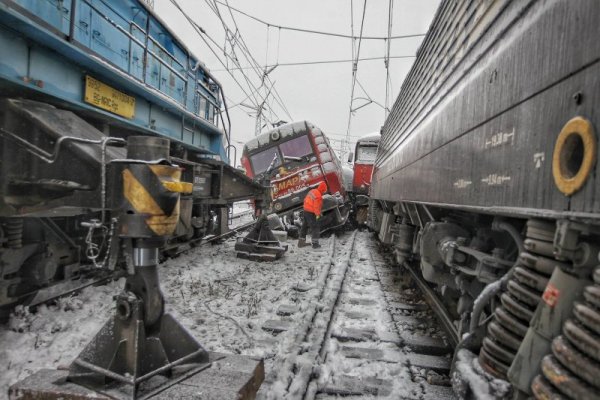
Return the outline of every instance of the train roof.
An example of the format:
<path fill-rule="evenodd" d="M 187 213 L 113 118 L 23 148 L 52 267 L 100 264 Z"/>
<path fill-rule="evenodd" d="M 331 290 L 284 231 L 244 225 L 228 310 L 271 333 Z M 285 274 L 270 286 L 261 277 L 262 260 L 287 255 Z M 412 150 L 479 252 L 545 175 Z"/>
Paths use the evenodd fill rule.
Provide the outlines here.
<path fill-rule="evenodd" d="M 317 126 L 308 121 L 304 120 L 302 121 L 298 121 L 285 124 L 275 128 L 267 132 L 261 134 L 248 141 L 244 146 L 244 152 L 252 152 L 273 142 L 276 142 L 286 137 L 302 133 L 311 129 L 319 129 Z M 279 134 L 275 140 L 271 140 L 274 136 L 272 135 L 277 132 Z"/>
<path fill-rule="evenodd" d="M 381 138 L 381 134 L 378 132 L 372 132 L 374 133 L 367 134 L 361 137 L 357 140 L 357 144 L 359 143 L 370 142 L 377 143 L 379 142 Z"/>

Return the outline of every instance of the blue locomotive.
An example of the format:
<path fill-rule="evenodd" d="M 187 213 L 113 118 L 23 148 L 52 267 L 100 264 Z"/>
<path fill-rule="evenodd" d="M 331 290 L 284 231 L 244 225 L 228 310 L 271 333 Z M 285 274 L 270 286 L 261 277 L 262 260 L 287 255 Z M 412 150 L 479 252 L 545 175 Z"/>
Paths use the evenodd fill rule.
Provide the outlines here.
<path fill-rule="evenodd" d="M 5 313 L 16 302 L 38 303 L 53 293 L 73 290 L 92 281 L 85 279 L 89 270 L 112 270 L 120 263 L 122 250 L 114 243 L 118 224 L 111 212 L 110 199 L 114 192 L 112 162 L 128 158 L 123 144 L 134 135 L 169 139 L 170 146 L 155 153 L 168 155 L 181 171 L 181 181 L 190 189 L 180 193 L 178 225 L 168 241 L 173 245 L 200 238 L 218 229 L 226 229 L 228 203 L 239 200 L 264 196 L 264 189 L 228 165 L 229 135 L 223 89 L 202 63 L 160 19 L 146 2 L 137 0 L 0 0 L 0 271 L 0 305 Z"/>

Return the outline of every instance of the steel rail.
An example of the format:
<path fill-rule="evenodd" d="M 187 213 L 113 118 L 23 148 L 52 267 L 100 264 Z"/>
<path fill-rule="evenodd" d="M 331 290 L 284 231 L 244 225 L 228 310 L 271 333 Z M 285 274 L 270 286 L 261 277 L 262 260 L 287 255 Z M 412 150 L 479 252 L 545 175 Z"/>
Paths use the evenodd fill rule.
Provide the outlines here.
<path fill-rule="evenodd" d="M 458 331 L 454 325 L 451 317 L 442 302 L 437 295 L 413 266 L 409 262 L 404 262 L 403 265 L 409 272 L 425 298 L 426 301 L 431 308 L 435 313 L 438 319 L 452 342 L 453 347 L 457 346 L 460 340 Z"/>
<path fill-rule="evenodd" d="M 101 285 L 125 276 L 124 271 L 117 268 L 112 274 L 97 277 L 91 276 L 80 286 L 74 287 L 72 285 L 66 290 L 49 295 L 44 299 L 36 300 L 36 294 L 44 292 L 44 289 L 30 293 L 22 298 L 31 298 L 30 302 L 25 304 L 25 306 L 34 309 L 43 304 L 46 304 L 57 299 L 80 292 L 87 287 Z M 170 246 L 164 246 L 163 251 L 173 250 L 181 247 L 182 251 L 177 251 L 174 255 L 179 255 L 191 250 L 190 244 L 194 244 L 197 247 L 232 236 L 237 233 L 248 229 L 254 225 L 255 220 L 235 227 L 229 231 L 222 234 L 205 238 L 200 238 L 194 239 L 181 243 L 177 243 Z M 105 270 L 99 269 L 99 273 Z M 17 304 L 23 304 L 22 302 Z"/>

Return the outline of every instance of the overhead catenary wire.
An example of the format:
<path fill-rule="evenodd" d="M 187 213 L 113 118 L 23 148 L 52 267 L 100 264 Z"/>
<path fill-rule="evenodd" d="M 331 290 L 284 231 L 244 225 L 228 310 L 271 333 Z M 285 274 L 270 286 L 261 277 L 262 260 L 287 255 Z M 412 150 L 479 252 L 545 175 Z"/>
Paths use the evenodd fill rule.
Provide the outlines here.
<path fill-rule="evenodd" d="M 243 51 L 243 54 L 248 61 L 255 66 L 254 67 L 255 71 L 262 81 L 266 77 L 267 81 L 272 84 L 271 80 L 268 76 L 263 74 L 263 70 L 250 51 L 243 37 L 235 19 L 231 10 L 232 9 L 228 7 L 229 12 L 235 27 L 240 36 L 240 47 Z M 292 118 L 280 95 L 275 87 L 273 87 L 274 98 L 276 96 L 278 105 L 283 109 L 286 114 L 290 119 Z M 226 6 L 229 6 L 228 1 Z M 215 7 L 217 7 L 216 2 L 215 3 Z"/>
<path fill-rule="evenodd" d="M 225 5 L 228 9 L 228 10 L 237 32 L 239 33 L 240 41 L 240 47 L 243 51 L 242 55 L 243 54 L 250 63 L 250 64 L 256 66 L 255 71 L 261 80 L 263 82 L 265 78 L 273 87 L 273 94 L 276 102 L 283 110 L 289 118 L 293 120 L 291 114 L 287 108 L 281 96 L 271 81 L 265 69 L 261 69 L 261 67 L 252 54 L 249 49 L 243 37 L 235 19 L 233 15 L 232 9 L 229 5 L 227 0 Z M 217 8 L 217 2 L 213 0 L 215 4 L 215 8 Z M 224 3 L 218 2 L 220 4 Z M 279 41 L 278 46 L 279 48 Z"/>
<path fill-rule="evenodd" d="M 342 59 L 338 60 L 323 60 L 309 61 L 287 62 L 266 65 L 262 68 L 267 70 L 276 67 L 303 66 L 310 65 L 331 64 L 340 63 L 355 62 L 355 59 Z M 367 57 L 358 59 L 359 62 L 378 60 L 385 60 L 386 57 Z M 400 55 L 398 56 L 392 56 L 386 58 L 390 59 L 404 59 L 415 58 L 415 55 Z M 255 69 L 255 67 L 251 66 L 236 68 L 230 68 L 230 70 L 235 70 L 239 69 L 246 70 Z M 213 71 L 225 71 L 225 69 L 213 69 Z"/>
<path fill-rule="evenodd" d="M 233 32 L 229 29 L 220 15 L 218 9 L 213 8 L 210 3 L 206 1 L 208 5 L 215 13 L 219 18 L 222 23 L 227 38 L 232 49 L 233 56 L 227 53 L 225 49 L 220 47 L 213 38 L 209 35 L 190 18 L 177 3 L 172 0 L 171 1 L 184 15 L 196 30 L 200 30 L 218 49 L 222 51 L 226 58 L 231 60 L 239 69 L 241 65 L 235 53 L 235 44 L 240 42 L 244 39 L 234 42 L 234 38 L 239 35 Z M 253 102 L 254 108 L 265 105 L 265 100 L 259 93 L 261 86 L 257 88 L 246 74 L 242 73 L 243 76 L 246 83 L 250 89 L 250 95 L 245 91 L 242 86 L 235 77 L 232 72 L 232 68 L 228 67 L 218 56 L 210 44 L 206 40 L 202 34 L 199 34 L 205 43 L 232 77 L 246 96 L 246 98 L 237 105 L 243 105 L 244 100 L 249 99 Z M 240 46 L 243 55 L 245 56 L 242 46 Z"/>
<path fill-rule="evenodd" d="M 232 72 L 228 68 L 226 64 L 219 56 L 209 43 L 204 36 L 209 37 L 204 29 L 197 24 L 188 16 L 178 3 L 177 0 L 170 0 L 171 3 L 179 10 L 192 26 L 213 54 L 225 69 L 227 70 L 234 81 L 240 89 L 246 96 L 246 98 L 252 100 L 250 99 L 251 95 L 247 93 L 245 89 L 240 83 Z M 254 98 L 254 102 L 257 103 L 256 98 Z M 217 45 L 218 49 L 221 47 Z"/>
<path fill-rule="evenodd" d="M 226 25 L 222 18 L 218 9 L 215 4 L 214 9 L 208 0 L 205 0 L 207 4 L 215 13 L 218 17 L 222 24 L 225 34 L 226 43 L 229 42 L 233 56 L 233 57 L 227 53 L 225 47 L 222 50 L 227 61 L 228 57 L 237 67 L 241 67 L 239 61 L 235 52 L 235 44 L 234 39 L 237 33 L 233 33 L 230 37 L 231 32 Z M 258 108 L 258 105 L 264 103 L 264 100 L 261 96 L 260 100 L 256 97 L 255 92 L 260 97 L 258 93 L 262 85 L 257 88 L 254 85 L 246 74 L 242 72 L 242 75 L 247 84 L 250 89 L 251 95 L 254 99 L 254 103 Z M 211 40 L 214 44 L 218 46 L 214 40 L 207 35 Z M 229 74 L 232 74 L 228 67 L 227 66 Z"/>
<path fill-rule="evenodd" d="M 213 0 L 217 3 L 223 5 L 236 12 L 262 24 L 279 29 L 321 35 L 350 39 L 377 40 L 388 40 L 412 38 L 425 36 L 425 34 L 412 34 L 392 36 L 393 37 L 385 36 L 360 36 L 348 35 L 339 33 L 319 31 L 310 29 L 286 26 L 279 25 L 265 21 L 261 19 L 220 1 L 218 0 Z"/>
<path fill-rule="evenodd" d="M 224 48 L 222 50 L 226 58 L 231 60 L 237 67 L 237 68 L 226 67 L 227 72 L 233 77 L 232 70 L 241 70 L 241 65 L 235 52 L 235 45 L 238 43 L 243 56 L 248 60 L 248 58 L 245 53 L 245 44 L 239 30 L 236 24 L 236 31 L 235 33 L 231 31 L 223 19 L 217 6 L 212 4 L 207 0 L 205 0 L 210 9 L 216 14 L 222 24 L 226 36 L 226 40 L 229 41 L 233 56 L 227 53 Z M 254 98 L 253 109 L 257 110 L 259 107 L 270 106 L 260 94 L 258 93 L 263 86 L 264 81 L 261 81 L 261 85 L 257 87 L 252 83 L 250 78 L 246 74 L 242 73 L 243 77 L 250 89 L 250 96 L 245 92 L 246 96 L 243 100 L 234 106 L 247 106 L 243 104 L 246 99 Z M 210 40 L 219 48 L 218 44 L 207 34 Z M 275 114 L 273 110 L 268 110 L 271 115 Z M 255 94 L 259 96 L 260 100 L 256 98 Z M 237 37 L 238 39 L 234 42 Z"/>

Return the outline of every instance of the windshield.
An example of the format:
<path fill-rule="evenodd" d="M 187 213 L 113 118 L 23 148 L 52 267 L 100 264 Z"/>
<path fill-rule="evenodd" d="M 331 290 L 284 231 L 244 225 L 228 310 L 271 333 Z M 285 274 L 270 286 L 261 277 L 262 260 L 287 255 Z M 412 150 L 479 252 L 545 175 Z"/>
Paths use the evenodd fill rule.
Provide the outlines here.
<path fill-rule="evenodd" d="M 254 155 L 250 157 L 255 176 L 264 172 L 265 172 L 275 157 L 277 157 L 274 167 L 281 165 L 281 161 L 276 147 L 272 147 Z"/>
<path fill-rule="evenodd" d="M 307 136 L 301 136 L 280 144 L 280 149 L 284 159 L 287 157 L 295 157 L 300 158 L 313 153 L 311 145 Z"/>
<path fill-rule="evenodd" d="M 276 155 L 277 159 L 273 167 L 275 168 L 285 164 L 304 162 L 308 161 L 308 158 L 302 159 L 313 154 L 313 150 L 308 136 L 305 135 L 280 143 L 279 146 L 269 148 L 261 152 L 251 156 L 250 158 L 255 175 L 258 175 L 266 171 Z"/>
<path fill-rule="evenodd" d="M 357 152 L 356 158 L 356 162 L 372 163 L 375 161 L 377 153 L 377 146 L 359 146 Z"/>

